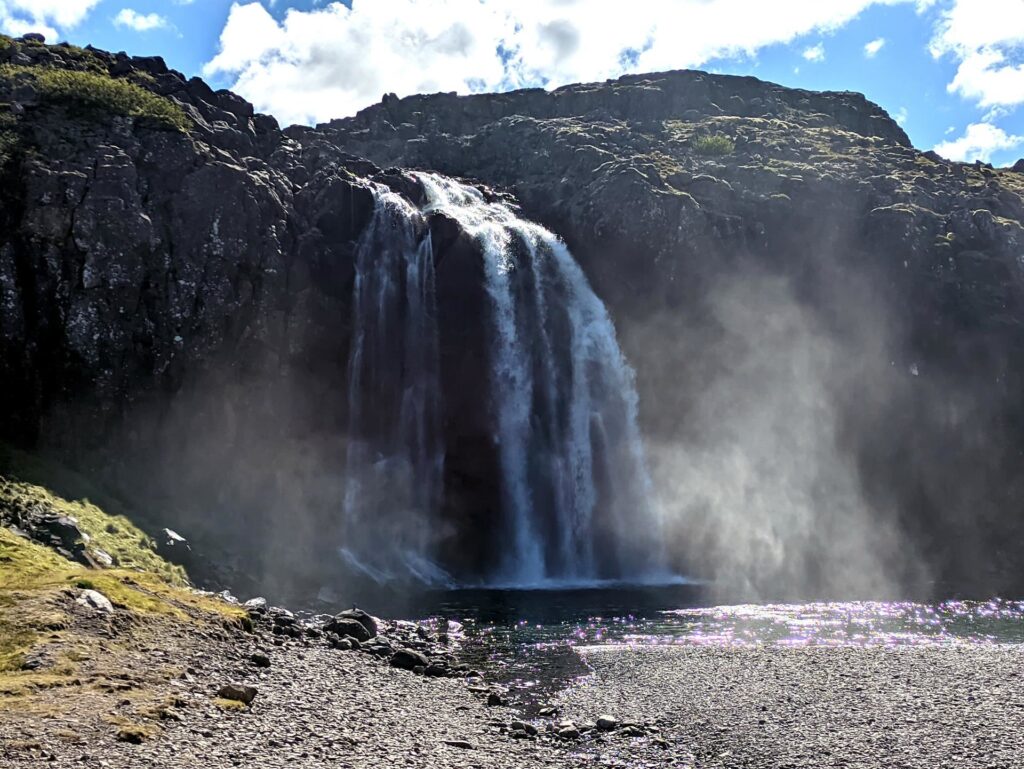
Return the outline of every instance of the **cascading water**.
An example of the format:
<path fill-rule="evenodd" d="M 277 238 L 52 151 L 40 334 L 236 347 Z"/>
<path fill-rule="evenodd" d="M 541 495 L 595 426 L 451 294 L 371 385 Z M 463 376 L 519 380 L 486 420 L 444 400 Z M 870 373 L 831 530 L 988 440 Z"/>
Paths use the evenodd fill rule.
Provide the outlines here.
<path fill-rule="evenodd" d="M 403 198 L 383 186 L 374 187 L 375 207 L 372 220 L 356 249 L 353 297 L 353 327 L 348 369 L 349 444 L 347 452 L 342 555 L 352 568 L 379 582 L 409 578 L 430 584 L 448 584 L 451 579 L 432 561 L 433 531 L 442 491 L 443 451 L 440 424 L 441 397 L 439 383 L 438 334 L 436 317 L 434 259 L 430 236 L 419 213 Z"/>
<path fill-rule="evenodd" d="M 637 420 L 637 398 L 632 373 L 618 345 L 613 323 L 564 243 L 544 228 L 521 219 L 506 205 L 486 202 L 479 190 L 437 175 L 422 173 L 416 175 L 429 197 L 425 212 L 442 211 L 460 224 L 482 247 L 486 286 L 492 305 L 491 373 L 503 499 L 503 519 L 497 532 L 504 546 L 497 583 L 527 585 L 614 580 L 660 579 L 666 575 L 659 517 L 650 504 L 649 482 Z"/>

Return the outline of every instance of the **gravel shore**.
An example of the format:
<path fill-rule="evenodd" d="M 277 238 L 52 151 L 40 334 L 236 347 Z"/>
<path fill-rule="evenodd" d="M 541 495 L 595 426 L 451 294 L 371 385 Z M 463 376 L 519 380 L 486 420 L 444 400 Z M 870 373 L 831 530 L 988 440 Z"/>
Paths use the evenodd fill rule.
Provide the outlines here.
<path fill-rule="evenodd" d="M 1024 768 L 1024 646 L 957 645 L 948 647 L 860 648 L 717 648 L 699 647 L 594 649 L 582 652 L 594 672 L 590 678 L 566 691 L 561 698 L 564 713 L 573 715 L 603 711 L 625 714 L 636 720 L 652 719 L 665 726 L 664 735 L 672 742 L 688 745 L 697 767 L 771 769 L 842 767 L 861 769 L 936 769 L 943 767 L 1010 769 Z"/>
<path fill-rule="evenodd" d="M 416 767 L 684 767 L 726 769 L 921 768 L 1024 769 L 1024 647 L 968 645 L 922 648 L 826 648 L 596 647 L 580 650 L 592 672 L 555 696 L 556 711 L 525 718 L 496 687 L 474 676 L 431 677 L 393 667 L 387 657 L 333 648 L 325 637 L 287 637 L 266 632 L 202 635 L 184 628 L 154 644 L 116 650 L 75 687 L 40 692 L 29 707 L 0 710 L 0 766 L 132 767 L 258 767 L 269 769 Z M 217 692 L 226 683 L 255 686 L 257 693 L 250 707 L 226 707 Z M 142 740 L 124 740 L 127 722 L 151 726 Z M 154 677 L 161 665 L 181 672 Z"/>

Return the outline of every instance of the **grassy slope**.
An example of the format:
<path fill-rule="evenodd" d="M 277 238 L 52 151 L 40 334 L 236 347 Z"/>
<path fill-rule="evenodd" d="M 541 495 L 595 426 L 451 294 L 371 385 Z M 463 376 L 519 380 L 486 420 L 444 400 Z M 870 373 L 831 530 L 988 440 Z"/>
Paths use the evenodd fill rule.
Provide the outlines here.
<path fill-rule="evenodd" d="M 30 694 L 41 687 L 79 685 L 77 659 L 92 656 L 103 641 L 80 623 L 82 611 L 73 601 L 85 589 L 96 589 L 115 605 L 115 615 L 109 620 L 118 626 L 119 642 L 130 643 L 134 632 L 163 622 L 225 625 L 239 629 L 249 623 L 243 609 L 189 589 L 184 570 L 163 560 L 153 549 L 151 540 L 123 514 L 109 514 L 86 499 L 71 501 L 40 485 L 23 481 L 53 478 L 61 488 L 101 494 L 88 480 L 58 466 L 5 447 L 0 450 L 0 469 L 8 478 L 0 478 L 0 512 L 21 506 L 71 516 L 90 537 L 90 542 L 116 558 L 117 568 L 92 569 L 66 559 L 54 551 L 0 527 L 0 706 L 10 705 L 9 697 Z M 56 661 L 37 670 L 25 669 L 25 662 L 36 652 L 56 649 Z"/>

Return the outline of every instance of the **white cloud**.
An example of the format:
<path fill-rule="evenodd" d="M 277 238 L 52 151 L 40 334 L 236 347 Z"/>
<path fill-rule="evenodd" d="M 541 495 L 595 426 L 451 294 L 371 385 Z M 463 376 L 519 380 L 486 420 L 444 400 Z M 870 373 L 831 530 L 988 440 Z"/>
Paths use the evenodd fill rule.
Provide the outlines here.
<path fill-rule="evenodd" d="M 905 126 L 908 116 L 908 111 L 905 106 L 901 106 L 893 117 L 893 118 L 901 127 Z"/>
<path fill-rule="evenodd" d="M 822 43 L 819 43 L 811 47 L 806 48 L 802 53 L 803 58 L 811 62 L 820 62 L 825 60 L 825 50 Z"/>
<path fill-rule="evenodd" d="M 954 0 L 952 5 L 942 13 L 929 47 L 934 57 L 950 55 L 959 61 L 957 73 L 947 87 L 951 93 L 957 93 L 983 107 L 1010 106 L 1024 103 L 1024 59 L 1021 52 L 1024 47 L 1024 2 L 1017 0 Z"/>
<path fill-rule="evenodd" d="M 874 58 L 886 43 L 885 38 L 879 37 L 865 44 L 864 49 L 864 55 L 868 58 Z"/>
<path fill-rule="evenodd" d="M 10 35 L 18 36 L 30 32 L 41 32 L 53 43 L 61 32 L 72 28 L 84 19 L 101 0 L 0 0 L 0 31 Z"/>
<path fill-rule="evenodd" d="M 233 89 L 285 122 L 310 122 L 344 116 L 379 100 L 382 94 L 445 91 L 471 92 L 604 79 L 630 72 L 704 66 L 713 59 L 753 55 L 765 45 L 791 43 L 805 35 L 833 32 L 873 5 L 912 3 L 916 0 L 777 0 L 771 3 L 752 3 L 747 0 L 633 0 L 626 9 L 619 0 L 441 0 L 428 3 L 415 0 L 353 0 L 351 9 L 336 1 L 307 11 L 289 9 L 279 22 L 265 9 L 265 2 L 233 3 L 221 36 L 219 54 L 204 67 L 206 76 L 227 75 L 234 80 Z"/>
<path fill-rule="evenodd" d="M 939 143 L 932 149 L 940 155 L 951 160 L 970 162 L 978 160 L 988 163 L 994 153 L 1001 151 L 1012 150 L 1024 144 L 1024 136 L 1009 135 L 1003 130 L 988 123 L 976 123 L 968 125 L 963 136 L 953 140 Z"/>
<path fill-rule="evenodd" d="M 141 14 L 132 9 L 123 9 L 114 17 L 114 25 L 126 27 L 139 31 L 147 31 L 167 26 L 167 20 L 163 17 L 156 13 L 145 14 Z"/>

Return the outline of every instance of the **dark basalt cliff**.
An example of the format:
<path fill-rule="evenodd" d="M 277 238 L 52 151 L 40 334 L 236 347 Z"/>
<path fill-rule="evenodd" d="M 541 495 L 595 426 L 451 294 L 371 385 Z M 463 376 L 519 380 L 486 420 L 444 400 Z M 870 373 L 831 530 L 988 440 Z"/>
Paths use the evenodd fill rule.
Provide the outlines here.
<path fill-rule="evenodd" d="M 329 532 L 340 498 L 347 420 L 345 392 L 356 243 L 374 213 L 373 182 L 420 194 L 414 181 L 397 171 L 386 172 L 323 141 L 299 143 L 284 136 L 275 122 L 238 97 L 168 70 L 161 60 L 19 41 L 0 46 L 0 108 L 5 112 L 0 227 L 0 375 L 4 396 L 0 417 L 0 439 L 69 460 L 130 500 L 152 527 L 170 526 L 189 534 L 194 548 L 211 556 L 199 569 L 237 589 L 286 589 L 294 583 L 314 593 L 337 544 Z M 471 361 L 485 359 L 464 319 L 483 312 L 472 245 L 448 219 L 432 217 L 440 294 L 445 296 L 445 348 L 469 400 L 486 368 Z M 65 69 L 140 85 L 181 105 L 189 121 L 187 133 L 81 99 L 51 98 L 30 75 Z M 481 417 L 455 400 L 458 426 Z"/>
<path fill-rule="evenodd" d="M 354 248 L 373 211 L 372 181 L 416 200 L 417 184 L 396 167 L 432 169 L 508 190 L 526 213 L 566 239 L 615 319 L 627 354 L 635 367 L 657 481 L 700 465 L 713 434 L 742 445 L 748 420 L 753 442 L 774 440 L 749 417 L 749 404 L 772 399 L 829 423 L 833 454 L 853 468 L 866 503 L 923 556 L 929 576 L 988 591 L 1019 585 L 1022 562 L 1024 318 L 1024 173 L 951 163 L 915 150 L 891 118 L 859 95 L 794 91 L 758 81 L 688 72 L 629 77 L 610 83 L 496 95 L 392 97 L 348 120 L 284 131 L 237 96 L 168 70 L 160 60 L 0 39 L 0 174 L 0 382 L 0 439 L 36 450 L 58 452 L 135 501 L 155 525 L 178 526 L 201 544 L 219 543 L 225 580 L 247 575 L 271 590 L 315 591 L 332 556 L 328 530 L 340 496 Z M 448 549 L 468 561 L 473 526 L 486 526 L 498 483 L 487 419 L 487 357 L 481 330 L 487 310 L 477 249 L 452 220 L 430 217 L 436 255 L 445 425 L 447 514 L 463 522 Z M 19 73 L 19 68 L 89 71 L 134 83 L 181 105 L 189 131 L 49 97 Z M 714 574 L 708 561 L 727 530 L 677 530 L 691 568 Z M 827 479 L 802 475 L 816 505 L 834 492 Z M 780 454 L 802 445 L 805 431 L 778 439 Z M 843 537 L 841 516 L 818 534 Z M 717 483 L 743 487 L 744 479 L 725 473 Z M 829 568 L 819 562 L 802 565 L 804 575 Z"/>
<path fill-rule="evenodd" d="M 746 530 L 760 507 L 774 522 L 752 535 L 771 549 L 776 543 L 775 521 L 806 528 L 807 541 L 859 538 L 863 525 L 907 534 L 887 560 L 926 561 L 928 574 L 941 583 L 1000 589 L 1019 584 L 1024 494 L 1019 462 L 1024 448 L 1024 172 L 958 163 L 913 148 L 896 121 L 858 94 L 805 92 L 745 78 L 684 71 L 623 77 L 617 81 L 492 95 L 390 97 L 350 118 L 318 126 L 314 131 L 377 163 L 429 168 L 498 185 L 514 193 L 526 214 L 564 236 L 614 316 L 626 353 L 637 370 L 641 407 L 659 485 L 706 499 L 711 517 L 721 513 L 722 495 L 750 513 L 737 515 Z M 675 534 L 706 573 L 716 573 L 734 526 L 703 528 L 684 515 L 688 528 Z M 827 513 L 847 480 L 859 487 L 857 506 L 868 509 L 867 521 Z M 774 506 L 816 507 L 821 515 L 775 519 Z M 827 558 L 795 567 L 806 572 L 833 570 Z M 780 483 L 776 497 L 760 500 L 762 486 Z M 840 483 L 832 465 L 848 464 Z"/>

